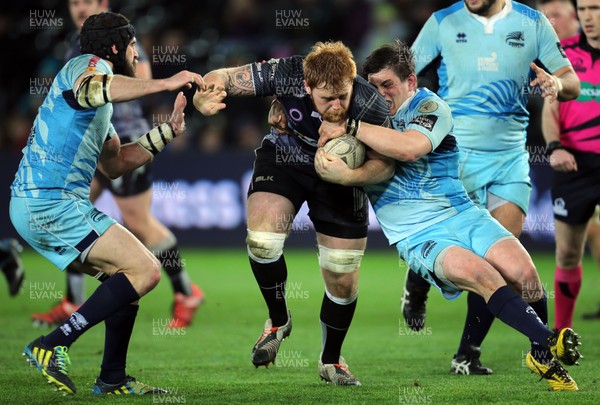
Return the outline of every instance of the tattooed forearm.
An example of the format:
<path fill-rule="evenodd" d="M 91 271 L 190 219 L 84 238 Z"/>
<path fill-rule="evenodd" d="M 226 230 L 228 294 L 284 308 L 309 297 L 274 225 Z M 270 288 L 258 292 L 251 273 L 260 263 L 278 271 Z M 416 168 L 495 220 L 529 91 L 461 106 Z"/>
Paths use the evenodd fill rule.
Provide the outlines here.
<path fill-rule="evenodd" d="M 252 78 L 252 74 L 251 65 L 239 66 L 241 67 L 227 69 L 226 74 L 227 72 L 226 90 L 229 95 L 238 96 L 254 95 L 254 86 Z"/>

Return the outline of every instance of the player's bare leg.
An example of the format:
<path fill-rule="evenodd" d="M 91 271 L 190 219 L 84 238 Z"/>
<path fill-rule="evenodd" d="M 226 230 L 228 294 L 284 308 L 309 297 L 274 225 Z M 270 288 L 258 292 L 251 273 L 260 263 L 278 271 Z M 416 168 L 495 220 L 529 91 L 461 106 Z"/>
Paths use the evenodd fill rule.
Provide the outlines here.
<path fill-rule="evenodd" d="M 174 300 L 172 319 L 169 326 L 173 328 L 187 327 L 191 322 L 197 310 L 204 300 L 204 292 L 195 284 L 191 282 L 181 260 L 176 238 L 171 231 L 156 218 L 151 211 L 152 189 L 148 189 L 140 193 L 125 197 L 115 196 L 115 200 L 120 210 L 125 226 L 142 241 L 145 246 L 159 259 L 162 267 L 168 275 L 175 295 Z"/>

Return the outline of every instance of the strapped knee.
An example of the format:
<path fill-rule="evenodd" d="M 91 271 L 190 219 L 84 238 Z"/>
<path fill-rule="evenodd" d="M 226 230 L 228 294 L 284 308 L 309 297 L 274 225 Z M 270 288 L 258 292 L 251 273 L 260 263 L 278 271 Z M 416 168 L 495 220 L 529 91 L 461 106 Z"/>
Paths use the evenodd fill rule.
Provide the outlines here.
<path fill-rule="evenodd" d="M 330 249 L 323 246 L 319 245 L 319 264 L 321 268 L 336 273 L 349 273 L 357 271 L 359 269 L 364 252 L 364 250 L 336 249 Z"/>
<path fill-rule="evenodd" d="M 282 255 L 285 240 L 288 234 L 257 231 L 253 231 L 248 228 L 246 241 L 250 258 L 259 263 L 271 263 L 277 261 Z"/>

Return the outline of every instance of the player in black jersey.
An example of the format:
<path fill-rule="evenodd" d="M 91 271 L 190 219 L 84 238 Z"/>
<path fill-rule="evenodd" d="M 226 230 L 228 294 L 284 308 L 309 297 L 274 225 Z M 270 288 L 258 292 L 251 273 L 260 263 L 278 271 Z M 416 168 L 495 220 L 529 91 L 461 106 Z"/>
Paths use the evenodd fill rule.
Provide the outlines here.
<path fill-rule="evenodd" d="M 358 271 L 366 244 L 368 217 L 368 204 L 362 189 L 328 183 L 320 179 L 315 171 L 314 162 L 319 128 L 323 120 L 338 122 L 344 120 L 352 124 L 360 121 L 389 126 L 388 105 L 372 86 L 356 74 L 356 66 L 350 50 L 340 42 L 318 42 L 306 57 L 294 56 L 215 70 L 203 77 L 209 89 L 195 93 L 194 105 L 203 115 L 210 116 L 225 108 L 223 101 L 226 96 L 277 96 L 287 115 L 287 133 L 281 133 L 273 128 L 256 151 L 254 170 L 248 194 L 248 234 L 246 240 L 251 267 L 269 310 L 269 316 L 262 334 L 252 349 L 252 362 L 256 367 L 274 362 L 281 342 L 290 334 L 292 326 L 291 317 L 285 299 L 286 265 L 283 255 L 284 242 L 291 230 L 294 218 L 303 203 L 307 201 L 310 218 L 315 228 L 319 251 L 319 263 L 326 287 L 320 314 L 323 336 L 322 352 L 319 361 L 319 373 L 322 379 L 337 385 L 361 385 L 351 373 L 341 355 L 341 347 L 354 314 L 358 292 Z M 391 177 L 390 166 L 383 157 L 370 153 L 371 175 L 383 178 Z"/>

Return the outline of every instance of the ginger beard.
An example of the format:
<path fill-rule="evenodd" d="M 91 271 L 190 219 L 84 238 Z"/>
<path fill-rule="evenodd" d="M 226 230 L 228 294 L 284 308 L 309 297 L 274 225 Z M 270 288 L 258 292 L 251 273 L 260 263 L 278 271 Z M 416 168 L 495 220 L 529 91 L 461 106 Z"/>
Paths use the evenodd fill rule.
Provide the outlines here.
<path fill-rule="evenodd" d="M 307 88 L 307 91 L 311 98 L 314 108 L 321 116 L 323 120 L 335 123 L 341 122 L 346 119 L 352 93 L 352 82 L 350 82 L 341 88 L 320 87 L 312 89 Z"/>
<path fill-rule="evenodd" d="M 347 119 L 347 110 L 346 110 L 341 107 L 337 109 L 330 108 L 322 114 L 321 113 L 323 120 L 335 123 L 341 122 Z"/>

